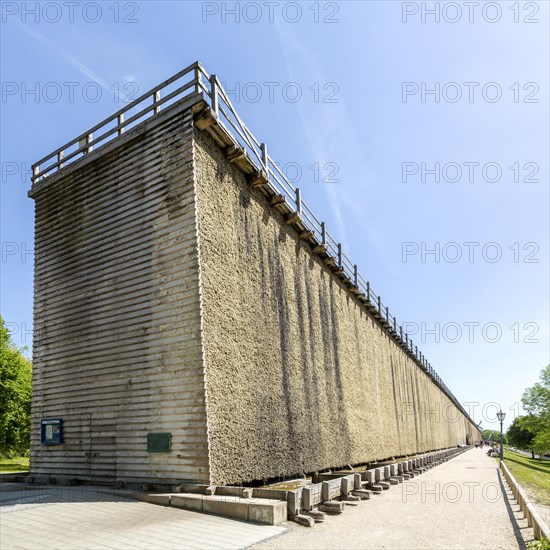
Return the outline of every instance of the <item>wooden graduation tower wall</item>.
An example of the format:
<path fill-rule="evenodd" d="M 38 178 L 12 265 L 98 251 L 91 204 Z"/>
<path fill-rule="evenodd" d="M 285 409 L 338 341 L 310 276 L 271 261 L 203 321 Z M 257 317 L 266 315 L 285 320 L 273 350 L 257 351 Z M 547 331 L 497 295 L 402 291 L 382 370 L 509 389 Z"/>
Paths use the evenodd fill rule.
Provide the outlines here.
<path fill-rule="evenodd" d="M 40 478 L 75 478 L 97 482 L 186 481 L 226 484 L 286 476 L 464 444 L 480 437 L 476 426 L 339 245 L 272 161 L 264 144 L 258 142 L 238 116 L 217 78 L 195 63 L 34 165 L 31 197 L 36 201 L 35 273 L 31 473 Z"/>

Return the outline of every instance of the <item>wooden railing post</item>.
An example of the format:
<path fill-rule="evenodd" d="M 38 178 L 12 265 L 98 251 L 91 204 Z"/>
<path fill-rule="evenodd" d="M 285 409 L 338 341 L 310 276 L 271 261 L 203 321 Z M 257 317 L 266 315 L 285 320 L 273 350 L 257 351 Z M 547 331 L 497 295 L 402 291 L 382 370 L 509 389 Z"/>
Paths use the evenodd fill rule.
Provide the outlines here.
<path fill-rule="evenodd" d="M 158 106 L 158 102 L 160 101 L 160 90 L 154 92 L 153 96 L 154 114 L 158 114 L 159 113 L 161 108 L 159 104 Z"/>
<path fill-rule="evenodd" d="M 338 268 L 341 269 L 342 269 L 342 247 L 341 243 L 338 243 L 337 247 L 338 249 Z"/>
<path fill-rule="evenodd" d="M 296 195 L 296 211 L 299 216 L 303 215 L 302 214 L 302 204 L 301 193 L 300 189 L 297 188 L 295 191 Z"/>
<path fill-rule="evenodd" d="M 268 162 L 269 158 L 268 157 L 267 146 L 265 143 L 261 143 L 260 147 L 263 166 L 266 173 L 266 176 L 269 180 L 269 171 Z"/>
<path fill-rule="evenodd" d="M 199 65 L 197 64 L 196 63 L 193 71 L 195 87 L 195 93 L 200 93 L 201 89 L 200 82 L 200 72 Z"/>
<path fill-rule="evenodd" d="M 118 115 L 117 120 L 118 126 L 120 126 L 118 130 L 118 134 L 119 136 L 123 134 L 125 130 L 126 129 L 122 126 L 124 123 L 124 113 L 122 113 Z"/>
<path fill-rule="evenodd" d="M 58 170 L 64 167 L 64 163 L 62 162 L 64 158 L 64 152 L 63 150 L 58 153 L 57 158 L 58 163 L 59 163 L 57 167 Z"/>
<path fill-rule="evenodd" d="M 326 226 L 325 222 L 321 222 L 321 243 L 322 245 L 326 245 Z"/>
<path fill-rule="evenodd" d="M 218 116 L 218 88 L 217 79 L 216 75 L 211 75 L 210 79 L 211 93 L 211 107 L 213 112 Z"/>
<path fill-rule="evenodd" d="M 87 136 L 79 141 L 79 149 L 83 148 L 85 149 L 81 152 L 84 154 L 88 154 L 93 150 L 93 146 L 88 145 L 93 139 L 93 134 L 88 134 Z"/>

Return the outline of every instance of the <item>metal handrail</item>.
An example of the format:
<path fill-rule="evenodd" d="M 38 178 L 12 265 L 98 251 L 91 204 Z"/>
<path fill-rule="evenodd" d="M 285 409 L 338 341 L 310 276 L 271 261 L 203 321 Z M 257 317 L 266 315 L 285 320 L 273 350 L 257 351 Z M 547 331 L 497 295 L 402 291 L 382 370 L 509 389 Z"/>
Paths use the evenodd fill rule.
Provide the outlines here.
<path fill-rule="evenodd" d="M 193 93 L 202 93 L 217 121 L 228 134 L 232 135 L 244 150 L 248 160 L 258 172 L 263 172 L 267 178 L 268 184 L 274 192 L 283 195 L 288 207 L 299 215 L 300 220 L 306 230 L 311 231 L 316 241 L 324 246 L 328 255 L 333 257 L 337 267 L 375 311 L 387 330 L 407 351 L 416 362 L 441 388 L 462 413 L 476 425 L 424 356 L 378 295 L 372 290 L 370 282 L 363 277 L 357 267 L 342 249 L 342 245 L 326 229 L 326 224 L 318 219 L 302 198 L 300 189 L 293 186 L 269 154 L 266 144 L 258 141 L 239 116 L 217 76 L 209 74 L 198 60 L 145 93 L 109 117 L 32 165 L 32 180 L 33 184 L 49 176 L 52 171 L 59 171 L 71 162 L 91 152 L 94 146 L 101 143 L 114 134 L 121 136 L 130 124 L 146 116 L 155 116 L 161 112 L 162 104 L 181 95 L 181 100 Z M 161 93 L 166 87 L 191 75 L 191 79 L 162 98 Z M 152 102 L 125 120 L 125 113 L 148 101 Z M 100 130 L 104 131 L 98 137 L 92 135 Z M 110 128 L 105 127 L 115 121 L 116 125 Z M 76 145 L 76 150 L 67 151 Z"/>

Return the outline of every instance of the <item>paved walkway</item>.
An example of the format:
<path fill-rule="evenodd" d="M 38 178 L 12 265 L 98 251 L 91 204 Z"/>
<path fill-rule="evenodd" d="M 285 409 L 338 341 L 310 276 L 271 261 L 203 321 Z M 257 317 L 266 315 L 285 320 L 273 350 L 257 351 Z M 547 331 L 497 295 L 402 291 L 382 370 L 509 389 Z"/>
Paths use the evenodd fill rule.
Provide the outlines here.
<path fill-rule="evenodd" d="M 285 531 L 285 527 L 264 526 L 124 499 L 101 493 L 97 489 L 78 487 L 50 487 L 31 491 L 18 489 L 15 485 L 0 485 L 0 546 L 1 550 L 18 549 L 134 549 L 243 548 Z"/>
<path fill-rule="evenodd" d="M 526 520 L 517 520 L 519 507 L 508 500 L 509 492 L 507 486 L 501 483 L 496 460 L 487 456 L 483 450 L 473 449 L 421 475 L 354 507 L 348 506 L 342 515 L 328 517 L 325 523 L 316 525 L 313 529 L 296 526 L 285 534 L 254 547 L 259 549 L 276 548 L 280 549 L 299 548 L 320 549 L 324 548 L 399 549 L 525 549 L 525 542 L 532 540 L 532 530 L 528 528 Z"/>
<path fill-rule="evenodd" d="M 291 523 L 276 527 L 257 525 L 114 497 L 95 488 L 73 487 L 22 488 L 16 485 L 0 485 L 0 549 L 5 550 L 16 548 L 41 549 L 131 549 L 240 548 L 244 547 L 290 549 L 298 548 L 425 549 L 525 549 L 525 541 L 532 540 L 532 532 L 517 512 L 518 507 L 508 501 L 506 486 L 501 483 L 495 460 L 487 457 L 483 451 L 473 449 L 419 476 L 356 506 L 348 506 L 342 515 L 328 517 L 326 522 L 310 529 Z"/>

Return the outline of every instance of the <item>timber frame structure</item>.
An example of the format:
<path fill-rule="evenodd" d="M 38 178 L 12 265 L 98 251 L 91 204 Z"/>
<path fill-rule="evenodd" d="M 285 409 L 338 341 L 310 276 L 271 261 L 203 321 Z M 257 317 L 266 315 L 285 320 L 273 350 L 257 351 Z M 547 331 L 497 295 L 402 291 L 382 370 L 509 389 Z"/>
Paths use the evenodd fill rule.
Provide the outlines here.
<path fill-rule="evenodd" d="M 30 195 L 35 201 L 35 269 L 31 475 L 108 483 L 250 483 L 435 451 L 473 443 L 480 430 L 351 259 L 275 163 L 265 143 L 258 140 L 241 119 L 218 78 L 195 62 L 33 165 Z M 53 439 L 38 429 L 48 425 Z M 454 413 L 440 416 L 445 407 Z"/>
<path fill-rule="evenodd" d="M 429 362 L 378 295 L 373 290 L 370 283 L 360 272 L 357 266 L 342 249 L 342 245 L 327 230 L 325 222 L 319 220 L 303 200 L 300 189 L 292 185 L 268 153 L 267 145 L 257 140 L 239 116 L 217 76 L 207 72 L 201 63 L 197 61 L 142 95 L 112 115 L 32 165 L 32 179 L 33 187 L 43 183 L 48 177 L 114 139 L 170 106 L 185 99 L 195 113 L 195 125 L 202 130 L 206 130 L 224 151 L 228 160 L 236 165 L 246 174 L 251 187 L 260 189 L 269 198 L 271 206 L 285 216 L 286 222 L 298 231 L 301 239 L 310 244 L 312 249 L 348 287 L 387 332 L 448 397 L 467 418 L 474 422 Z"/>

